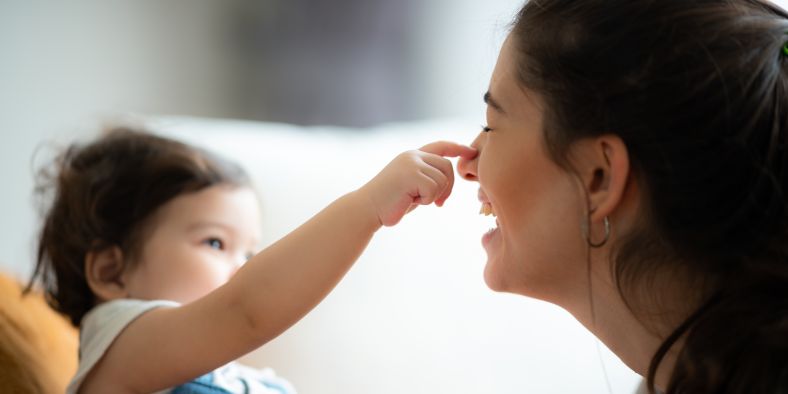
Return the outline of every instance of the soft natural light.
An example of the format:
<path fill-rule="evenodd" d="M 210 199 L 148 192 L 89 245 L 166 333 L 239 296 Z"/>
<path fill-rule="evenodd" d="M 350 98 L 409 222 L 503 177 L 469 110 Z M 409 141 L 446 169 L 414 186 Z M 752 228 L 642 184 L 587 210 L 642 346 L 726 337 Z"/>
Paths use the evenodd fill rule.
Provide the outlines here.
<path fill-rule="evenodd" d="M 398 153 L 440 139 L 470 144 L 485 121 L 482 95 L 487 89 L 495 60 L 522 0 L 345 1 L 341 3 L 300 1 L 190 1 L 82 0 L 66 2 L 7 1 L 0 4 L 0 76 L 0 178 L 3 182 L 0 210 L 0 271 L 25 281 L 32 273 L 40 219 L 34 194 L 37 173 L 63 146 L 93 137 L 106 124 L 128 122 L 209 149 L 236 161 L 248 170 L 262 201 L 264 246 L 276 241 L 339 196 L 363 185 Z M 492 292 L 482 280 L 486 256 L 479 239 L 493 221 L 478 214 L 477 184 L 459 181 L 444 208 L 420 207 L 396 227 L 381 229 L 352 270 L 327 298 L 294 327 L 242 360 L 252 366 L 273 368 L 304 394 L 494 393 L 498 394 L 633 393 L 642 380 L 568 313 L 557 306 L 520 296 Z M 330 35 L 331 45 L 316 40 Z M 776 4 L 788 8 L 788 0 L 776 0 Z"/>

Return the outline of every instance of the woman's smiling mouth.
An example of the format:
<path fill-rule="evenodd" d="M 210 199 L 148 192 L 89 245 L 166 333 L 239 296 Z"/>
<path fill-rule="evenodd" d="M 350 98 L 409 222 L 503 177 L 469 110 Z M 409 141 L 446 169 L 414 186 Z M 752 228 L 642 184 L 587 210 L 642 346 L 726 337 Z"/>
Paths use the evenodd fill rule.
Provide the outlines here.
<path fill-rule="evenodd" d="M 486 216 L 498 217 L 492 204 L 488 199 L 485 193 L 479 188 L 478 197 L 482 204 L 480 210 L 479 214 Z M 495 238 L 496 238 L 499 232 L 498 223 L 497 218 L 495 222 L 496 227 L 491 228 L 483 235 L 482 239 L 482 243 L 486 250 L 489 243 Z"/>

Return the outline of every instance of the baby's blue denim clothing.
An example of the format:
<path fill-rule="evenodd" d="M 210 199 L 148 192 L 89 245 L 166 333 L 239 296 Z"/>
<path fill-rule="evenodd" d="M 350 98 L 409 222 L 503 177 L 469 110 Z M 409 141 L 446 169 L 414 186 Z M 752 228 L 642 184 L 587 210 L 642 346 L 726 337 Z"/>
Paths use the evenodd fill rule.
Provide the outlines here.
<path fill-rule="evenodd" d="M 170 394 L 227 394 L 234 393 L 265 394 L 295 394 L 294 390 L 288 382 L 274 375 L 271 369 L 257 370 L 235 363 L 231 363 L 212 372 L 187 383 L 172 389 Z"/>
<path fill-rule="evenodd" d="M 78 370 L 67 389 L 67 394 L 76 394 L 85 377 L 101 358 L 115 339 L 126 326 L 145 312 L 158 307 L 177 307 L 181 305 L 173 301 L 159 300 L 150 301 L 129 299 L 121 299 L 103 303 L 93 308 L 83 319 L 80 329 L 80 357 Z M 195 394 L 216 393 L 280 394 L 296 394 L 295 390 L 290 383 L 279 377 L 270 369 L 255 369 L 232 362 L 182 385 L 155 393 Z"/>

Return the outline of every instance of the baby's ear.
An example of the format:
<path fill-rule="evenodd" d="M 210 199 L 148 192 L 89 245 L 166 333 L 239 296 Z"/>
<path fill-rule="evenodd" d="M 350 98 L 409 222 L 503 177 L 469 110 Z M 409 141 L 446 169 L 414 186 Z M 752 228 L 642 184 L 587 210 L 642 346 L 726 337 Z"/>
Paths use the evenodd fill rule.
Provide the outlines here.
<path fill-rule="evenodd" d="M 101 250 L 89 252 L 85 258 L 85 275 L 89 286 L 98 299 L 105 301 L 127 297 L 127 291 L 121 277 L 125 268 L 123 254 L 119 247 L 115 246 L 111 246 Z"/>

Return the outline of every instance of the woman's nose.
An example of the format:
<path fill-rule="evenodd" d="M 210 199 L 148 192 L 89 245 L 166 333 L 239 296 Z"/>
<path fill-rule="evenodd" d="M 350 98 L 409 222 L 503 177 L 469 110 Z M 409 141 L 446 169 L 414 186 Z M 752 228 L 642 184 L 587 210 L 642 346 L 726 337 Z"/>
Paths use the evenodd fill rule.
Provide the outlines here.
<path fill-rule="evenodd" d="M 480 133 L 470 146 L 478 150 L 478 154 L 472 159 L 466 159 L 461 157 L 458 161 L 457 168 L 458 174 L 464 179 L 470 181 L 477 181 L 477 166 L 479 158 L 482 153 L 481 149 L 482 147 L 480 142 L 483 137 L 483 133 Z"/>

